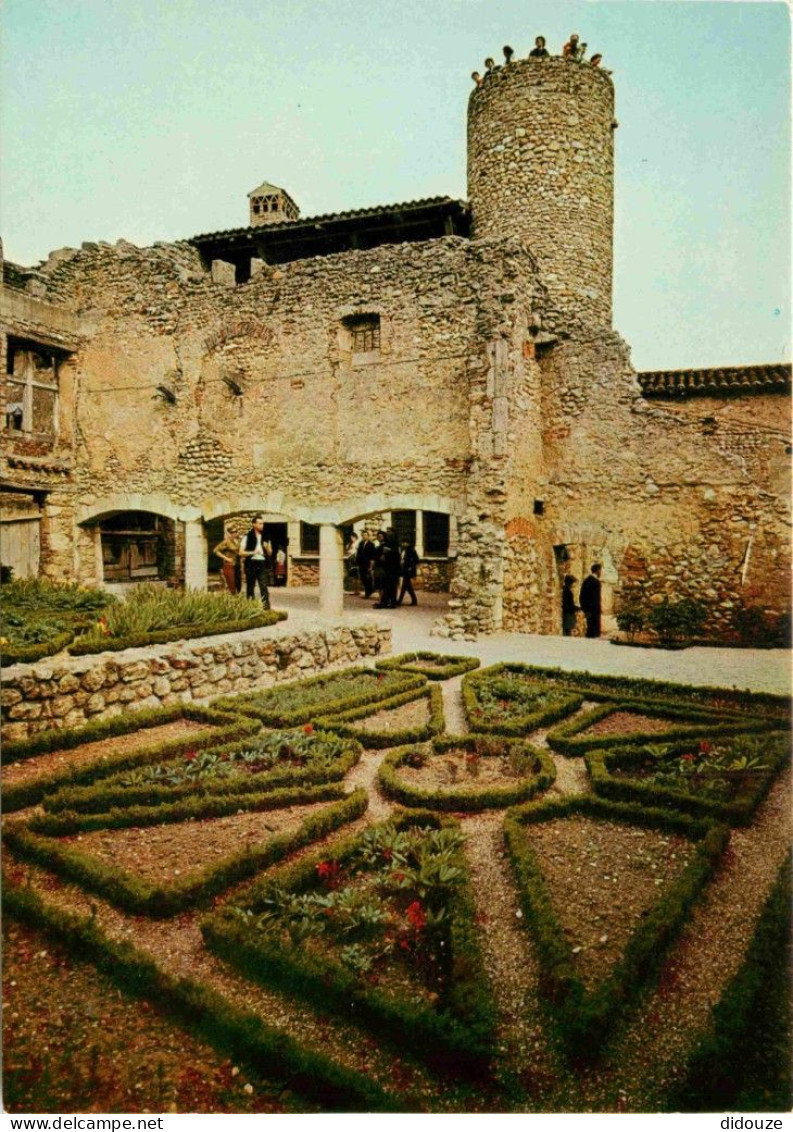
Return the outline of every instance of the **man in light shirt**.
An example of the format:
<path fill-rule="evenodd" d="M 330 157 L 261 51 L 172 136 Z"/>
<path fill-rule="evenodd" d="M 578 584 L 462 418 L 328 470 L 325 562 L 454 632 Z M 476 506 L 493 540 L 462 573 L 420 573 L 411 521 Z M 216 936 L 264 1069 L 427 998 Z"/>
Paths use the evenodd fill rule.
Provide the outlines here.
<path fill-rule="evenodd" d="M 267 583 L 267 563 L 272 551 L 263 534 L 264 518 L 258 514 L 254 519 L 252 527 L 241 540 L 239 553 L 244 565 L 247 599 L 253 599 L 255 595 L 255 588 L 258 582 L 263 607 L 269 610 L 270 604 Z"/>

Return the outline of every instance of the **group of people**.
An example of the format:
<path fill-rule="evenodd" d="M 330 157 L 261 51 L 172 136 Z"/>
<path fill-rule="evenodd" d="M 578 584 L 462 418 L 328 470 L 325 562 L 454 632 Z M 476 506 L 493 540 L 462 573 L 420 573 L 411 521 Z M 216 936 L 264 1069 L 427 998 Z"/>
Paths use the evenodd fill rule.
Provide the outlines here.
<path fill-rule="evenodd" d="M 228 533 L 213 549 L 212 553 L 222 560 L 221 575 L 229 593 L 235 594 L 241 591 L 243 573 L 247 599 L 254 599 L 257 587 L 264 607 L 270 609 L 268 582 L 271 571 L 275 586 L 285 586 L 287 558 L 284 546 L 279 546 L 273 551 L 272 544 L 265 538 L 263 515 L 256 515 L 250 529 L 239 542 Z"/>
<path fill-rule="evenodd" d="M 409 540 L 401 548 L 397 533 L 392 526 L 384 530 L 378 530 L 373 538 L 370 530 L 364 530 L 359 537 L 354 535 L 347 549 L 348 570 L 352 577 L 358 579 L 363 587 L 363 597 L 368 600 L 376 592 L 378 600 L 373 607 L 377 609 L 392 609 L 402 605 L 406 595 L 410 596 L 411 605 L 418 605 L 413 584 L 420 560 L 413 540 Z"/>
<path fill-rule="evenodd" d="M 586 638 L 598 638 L 601 634 L 601 612 L 602 608 L 601 579 L 602 567 L 600 563 L 593 563 L 590 573 L 581 585 L 578 604 L 576 604 L 573 587 L 578 581 L 573 575 L 567 574 L 564 578 L 562 594 L 562 621 L 563 635 L 571 636 L 576 628 L 578 612 L 583 612 L 586 620 Z"/>
<path fill-rule="evenodd" d="M 587 61 L 585 58 L 588 44 L 580 42 L 579 34 L 573 33 L 562 48 L 561 57 L 578 62 L 587 62 L 595 68 L 601 68 L 602 54 L 596 52 Z M 546 45 L 546 39 L 542 36 L 537 36 L 535 40 L 535 47 L 528 53 L 527 59 L 543 60 L 551 57 Z M 477 86 L 482 86 L 488 74 L 501 69 L 492 57 L 487 57 L 484 62 L 485 70 L 483 74 L 477 71 L 472 72 L 472 78 Z M 509 66 L 514 56 L 514 49 L 506 44 L 502 49 L 504 57 L 504 66 Z M 610 70 L 603 73 L 610 74 Z"/>

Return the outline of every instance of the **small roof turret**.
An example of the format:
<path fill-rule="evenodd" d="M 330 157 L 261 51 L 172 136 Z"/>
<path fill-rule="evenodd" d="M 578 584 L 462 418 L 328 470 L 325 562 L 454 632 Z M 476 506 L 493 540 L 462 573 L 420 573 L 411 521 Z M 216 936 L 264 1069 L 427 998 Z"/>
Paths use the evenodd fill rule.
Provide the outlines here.
<path fill-rule="evenodd" d="M 300 214 L 299 208 L 289 194 L 282 188 L 265 181 L 248 193 L 250 226 L 260 226 L 299 219 Z"/>

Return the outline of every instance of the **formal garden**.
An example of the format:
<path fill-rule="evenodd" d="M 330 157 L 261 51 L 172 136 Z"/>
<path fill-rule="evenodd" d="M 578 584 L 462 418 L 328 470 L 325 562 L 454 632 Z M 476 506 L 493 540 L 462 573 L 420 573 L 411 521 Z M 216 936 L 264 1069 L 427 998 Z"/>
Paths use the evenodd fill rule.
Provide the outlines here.
<path fill-rule="evenodd" d="M 81 727 L 42 730 L 4 746 L 5 1098 L 9 1111 L 185 1112 L 515 1112 L 785 1110 L 791 1106 L 788 1066 L 790 700 L 779 696 L 638 680 L 419 652 L 190 703 L 97 717 Z M 91 591 L 76 591 L 46 618 L 54 633 L 38 642 L 7 634 L 6 649 L 56 642 L 56 625 L 83 648 L 107 627 L 109 640 L 170 630 L 152 614 L 145 590 L 138 612 L 91 604 Z M 207 626 L 207 611 L 187 604 L 170 622 Z"/>

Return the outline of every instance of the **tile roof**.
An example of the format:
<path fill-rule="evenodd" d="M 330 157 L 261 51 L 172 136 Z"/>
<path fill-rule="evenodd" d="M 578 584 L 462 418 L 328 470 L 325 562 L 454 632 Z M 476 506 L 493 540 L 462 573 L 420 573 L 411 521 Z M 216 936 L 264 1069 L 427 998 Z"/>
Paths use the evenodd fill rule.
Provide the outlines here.
<path fill-rule="evenodd" d="M 696 369 L 639 372 L 637 376 L 643 395 L 648 398 L 675 399 L 702 396 L 739 396 L 775 392 L 791 392 L 791 363 L 773 363 L 769 364 Z"/>
<path fill-rule="evenodd" d="M 456 206 L 467 209 L 467 202 L 447 196 L 438 196 L 405 202 L 370 207 L 308 217 L 302 217 L 298 220 L 286 221 L 259 227 L 245 227 L 200 234 L 189 238 L 191 243 L 206 242 L 229 237 L 249 235 L 261 236 L 264 232 L 269 233 L 285 230 L 293 231 L 299 227 L 318 227 L 339 221 L 362 219 L 394 213 L 436 208 L 440 211 L 445 207 Z"/>

